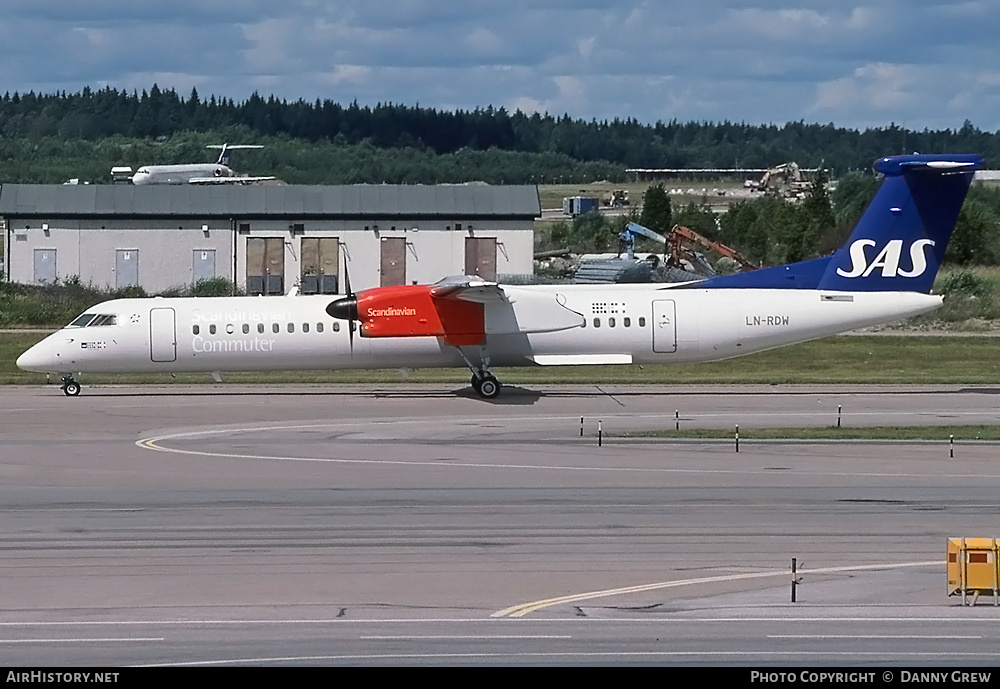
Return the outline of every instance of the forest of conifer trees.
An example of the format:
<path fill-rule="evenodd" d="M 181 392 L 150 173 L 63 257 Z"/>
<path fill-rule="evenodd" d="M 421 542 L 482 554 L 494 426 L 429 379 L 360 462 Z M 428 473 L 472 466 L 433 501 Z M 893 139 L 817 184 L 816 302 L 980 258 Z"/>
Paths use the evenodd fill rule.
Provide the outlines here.
<path fill-rule="evenodd" d="M 105 183 L 110 165 L 190 162 L 206 159 L 205 145 L 212 143 L 263 143 L 268 149 L 247 159 L 253 169 L 241 172 L 276 174 L 291 183 L 429 183 L 479 180 L 497 183 L 621 180 L 627 167 L 767 167 L 790 160 L 809 167 L 824 166 L 839 175 L 851 170 L 868 169 L 875 157 L 904 152 L 977 152 L 987 157 L 987 165 L 1000 158 L 1000 133 L 983 132 L 968 122 L 958 130 L 912 131 L 893 124 L 863 131 L 803 122 L 759 125 L 731 122 L 660 122 L 644 125 L 625 113 L 613 121 L 585 121 L 564 115 L 511 113 L 502 108 L 450 111 L 388 103 L 371 107 L 324 100 L 290 102 L 254 94 L 242 102 L 211 96 L 204 100 L 195 90 L 186 96 L 154 86 L 137 94 L 110 88 L 53 94 L 5 94 L 0 101 L 0 162 L 6 182 L 60 182 L 72 177 Z"/>

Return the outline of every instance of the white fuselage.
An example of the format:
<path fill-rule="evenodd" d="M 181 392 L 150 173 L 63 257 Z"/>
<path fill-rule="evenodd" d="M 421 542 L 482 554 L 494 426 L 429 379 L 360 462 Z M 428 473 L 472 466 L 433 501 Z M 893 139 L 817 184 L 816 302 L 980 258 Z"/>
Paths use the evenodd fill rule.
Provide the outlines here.
<path fill-rule="evenodd" d="M 488 304 L 485 343 L 491 366 L 626 363 L 644 364 L 705 362 L 747 354 L 920 314 L 940 306 L 942 297 L 910 292 L 828 292 L 811 290 L 717 289 L 653 285 L 552 286 L 502 287 L 513 307 L 503 326 L 492 327 Z M 114 325 L 67 326 L 44 339 L 17 359 L 22 369 L 63 374 L 448 367 L 466 366 L 458 349 L 435 337 L 350 337 L 348 323 L 330 317 L 325 309 L 337 296 L 119 299 L 99 304 L 86 312 L 114 317 Z M 522 326 L 530 332 L 510 332 L 510 325 L 545 320 L 538 311 L 569 314 L 549 332 L 538 326 Z M 482 347 L 461 348 L 472 365 L 481 365 Z"/>
<path fill-rule="evenodd" d="M 228 166 L 217 163 L 202 163 L 200 164 L 157 165 L 140 167 L 132 177 L 132 183 L 136 185 L 151 184 L 185 184 L 194 179 L 234 177 L 234 173 Z"/>

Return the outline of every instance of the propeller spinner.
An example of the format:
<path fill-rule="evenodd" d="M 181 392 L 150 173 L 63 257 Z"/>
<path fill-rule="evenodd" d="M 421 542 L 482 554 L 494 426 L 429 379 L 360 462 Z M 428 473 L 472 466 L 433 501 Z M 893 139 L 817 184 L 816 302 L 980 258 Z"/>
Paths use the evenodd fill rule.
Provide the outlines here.
<path fill-rule="evenodd" d="M 357 299 L 356 294 L 352 291 L 351 287 L 347 262 L 345 261 L 344 267 L 346 296 L 332 302 L 326 307 L 326 311 L 331 317 L 348 321 L 349 343 L 351 353 L 353 356 L 353 346 L 354 334 L 358 318 Z"/>

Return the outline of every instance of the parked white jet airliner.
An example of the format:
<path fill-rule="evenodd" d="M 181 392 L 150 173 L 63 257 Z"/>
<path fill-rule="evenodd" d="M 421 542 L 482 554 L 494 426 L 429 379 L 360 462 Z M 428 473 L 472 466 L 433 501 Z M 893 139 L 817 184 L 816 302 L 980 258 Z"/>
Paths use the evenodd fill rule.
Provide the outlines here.
<path fill-rule="evenodd" d="M 907 155 L 878 159 L 874 167 L 885 179 L 844 247 L 824 258 L 688 283 L 629 285 L 503 286 L 465 275 L 433 284 L 376 288 L 348 294 L 333 301 L 327 296 L 120 299 L 101 303 L 25 352 L 16 363 L 24 370 L 61 373 L 64 394 L 79 395 L 80 386 L 73 375 L 84 373 L 172 372 L 468 366 L 472 373 L 472 386 L 483 398 L 494 398 L 501 389 L 492 369 L 497 366 L 689 363 L 729 358 L 924 313 L 941 305 L 942 297 L 928 294 L 974 173 L 984 161 L 977 155 Z"/>
<path fill-rule="evenodd" d="M 157 184 L 229 184 L 259 182 L 276 179 L 272 176 L 256 177 L 239 176 L 229 167 L 232 151 L 236 149 L 259 149 L 264 147 L 259 145 L 224 144 L 207 146 L 209 148 L 220 149 L 220 155 L 215 163 L 205 163 L 141 166 L 130 179 L 134 185 Z"/>

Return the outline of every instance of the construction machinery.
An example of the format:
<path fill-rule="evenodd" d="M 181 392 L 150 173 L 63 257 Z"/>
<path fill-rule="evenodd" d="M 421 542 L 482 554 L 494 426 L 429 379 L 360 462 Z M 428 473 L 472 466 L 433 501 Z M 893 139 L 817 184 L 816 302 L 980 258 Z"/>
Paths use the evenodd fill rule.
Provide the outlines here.
<path fill-rule="evenodd" d="M 753 270 L 759 267 L 737 251 L 723 244 L 709 239 L 687 227 L 674 225 L 666 236 L 636 223 L 628 223 L 620 234 L 621 246 L 617 257 L 603 256 L 584 257 L 575 273 L 574 282 L 583 283 L 681 282 L 698 280 L 717 275 L 717 271 L 703 254 L 694 249 L 693 245 L 712 251 L 737 263 L 742 270 Z M 641 258 L 636 255 L 635 242 L 638 237 L 644 237 L 664 245 L 664 255 L 662 259 L 656 254 L 649 254 Z"/>
<path fill-rule="evenodd" d="M 603 205 L 610 208 L 621 208 L 628 207 L 630 203 L 627 191 L 619 189 L 611 191 L 610 195 L 604 198 Z"/>
<path fill-rule="evenodd" d="M 628 257 L 634 259 L 634 245 L 636 237 L 642 236 L 663 244 L 669 251 L 664 260 L 665 264 L 678 268 L 684 267 L 683 262 L 693 267 L 699 268 L 699 272 L 706 275 L 712 275 L 716 272 L 702 255 L 691 248 L 692 244 L 717 253 L 738 263 L 743 270 L 752 270 L 759 267 L 739 252 L 721 243 L 709 239 L 689 228 L 675 224 L 666 236 L 634 223 L 629 223 L 621 232 L 621 240 Z"/>
<path fill-rule="evenodd" d="M 671 249 L 669 263 L 676 265 L 679 260 L 687 257 L 693 252 L 685 244 L 697 244 L 704 248 L 715 252 L 738 263 L 742 270 L 753 270 L 761 266 L 756 265 L 743 255 L 735 250 L 721 243 L 711 240 L 684 226 L 675 225 L 671 230 L 667 239 Z"/>
<path fill-rule="evenodd" d="M 758 181 L 748 180 L 744 183 L 745 187 L 751 190 L 783 196 L 787 198 L 800 198 L 804 196 L 809 187 L 810 183 L 796 162 L 787 162 L 768 169 Z"/>

